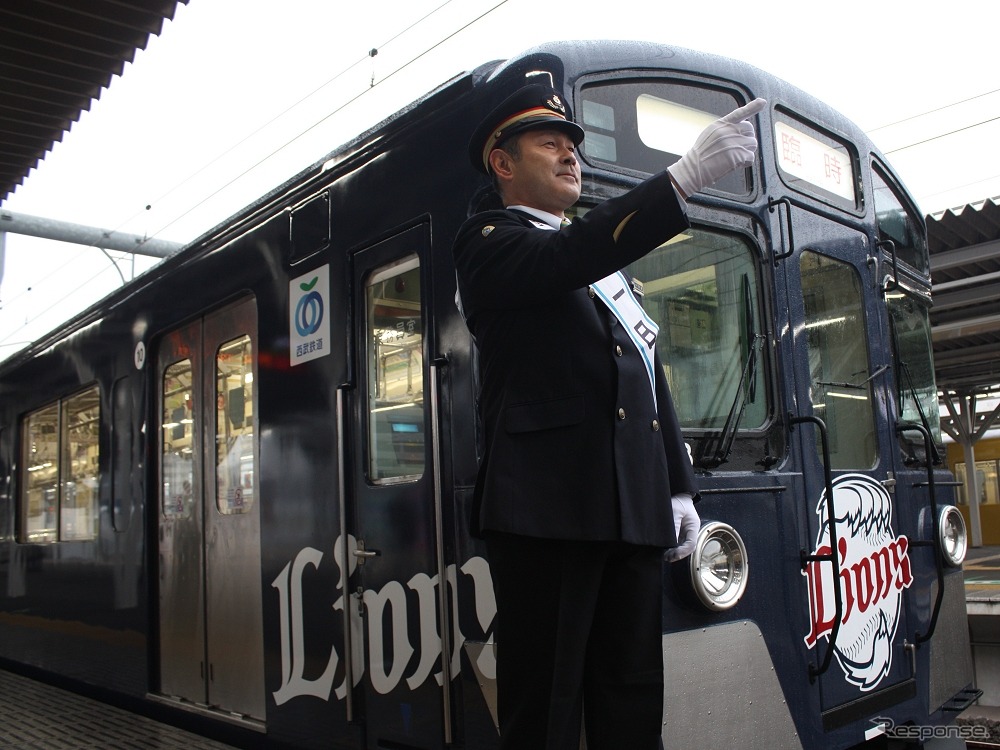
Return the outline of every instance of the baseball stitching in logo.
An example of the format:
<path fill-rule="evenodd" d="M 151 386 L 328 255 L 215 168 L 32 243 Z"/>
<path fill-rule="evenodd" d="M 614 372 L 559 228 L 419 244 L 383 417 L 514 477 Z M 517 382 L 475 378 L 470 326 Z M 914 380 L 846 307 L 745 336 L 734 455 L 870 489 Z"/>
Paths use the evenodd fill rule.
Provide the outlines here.
<path fill-rule="evenodd" d="M 906 536 L 895 536 L 892 527 L 892 501 L 884 487 L 866 475 L 846 473 L 833 480 L 833 490 L 843 613 L 833 652 L 848 681 L 866 692 L 874 689 L 890 671 L 892 656 L 892 644 L 899 618 L 903 590 L 912 584 L 912 575 L 908 551 L 909 542 Z M 804 641 L 811 650 L 821 637 L 829 639 L 836 618 L 831 564 L 826 561 L 811 561 L 803 572 L 807 580 L 811 630 Z M 827 555 L 831 553 L 830 530 L 825 493 L 815 507 L 820 526 L 813 555 Z"/>

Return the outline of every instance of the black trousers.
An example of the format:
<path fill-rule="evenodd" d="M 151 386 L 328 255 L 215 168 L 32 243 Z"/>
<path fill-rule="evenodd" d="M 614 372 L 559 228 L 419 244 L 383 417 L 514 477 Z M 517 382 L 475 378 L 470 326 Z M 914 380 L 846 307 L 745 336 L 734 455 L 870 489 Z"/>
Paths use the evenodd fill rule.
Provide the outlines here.
<path fill-rule="evenodd" d="M 585 719 L 587 750 L 657 750 L 661 745 L 663 685 L 662 646 L 662 595 L 663 549 L 612 542 L 588 542 L 549 540 L 494 533 L 487 535 L 487 545 L 498 610 L 495 631 L 497 650 L 498 710 L 502 750 L 579 750 L 581 721 Z"/>

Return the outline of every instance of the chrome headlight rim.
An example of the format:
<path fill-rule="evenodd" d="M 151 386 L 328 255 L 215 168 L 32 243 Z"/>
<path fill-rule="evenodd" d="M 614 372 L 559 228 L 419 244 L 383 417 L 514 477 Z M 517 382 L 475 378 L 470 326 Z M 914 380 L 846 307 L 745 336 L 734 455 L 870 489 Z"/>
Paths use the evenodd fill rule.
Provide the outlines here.
<path fill-rule="evenodd" d="M 730 524 L 715 521 L 703 524 L 689 562 L 691 584 L 701 604 L 712 611 L 721 612 L 732 608 L 739 602 L 745 591 L 749 572 L 746 547 L 739 533 Z"/>
<path fill-rule="evenodd" d="M 939 509 L 938 516 L 938 544 L 945 562 L 952 567 L 961 567 L 966 557 L 968 549 L 968 538 L 967 529 L 964 518 L 958 508 L 953 505 L 947 505 Z"/>

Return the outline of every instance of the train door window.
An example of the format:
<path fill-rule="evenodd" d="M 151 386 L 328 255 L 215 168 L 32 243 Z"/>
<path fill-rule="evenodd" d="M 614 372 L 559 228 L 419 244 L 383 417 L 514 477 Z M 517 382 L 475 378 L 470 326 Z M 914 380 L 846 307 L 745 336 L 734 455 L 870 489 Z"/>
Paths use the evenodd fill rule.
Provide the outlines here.
<path fill-rule="evenodd" d="M 222 344 L 216 355 L 216 468 L 217 506 L 221 514 L 246 513 L 252 507 L 255 466 L 254 446 L 253 381 L 253 357 L 252 342 L 248 334 Z"/>
<path fill-rule="evenodd" d="M 23 542 L 49 542 L 93 539 L 97 537 L 99 525 L 98 502 L 100 457 L 99 451 L 100 403 L 99 388 L 94 386 L 28 414 L 22 422 L 21 521 L 19 539 Z"/>
<path fill-rule="evenodd" d="M 810 373 L 810 397 L 814 413 L 824 421 L 827 427 L 832 468 L 837 469 L 874 467 L 877 450 L 865 323 L 863 315 L 861 282 L 853 266 L 806 249 L 800 257 L 801 282 L 805 313 L 804 327 Z"/>
<path fill-rule="evenodd" d="M 731 92 L 688 82 L 673 82 L 650 78 L 639 78 L 585 86 L 582 92 L 579 120 L 587 133 L 581 149 L 588 160 L 604 166 L 649 174 L 660 172 L 687 152 L 707 125 L 744 103 Z M 752 187 L 752 170 L 744 169 L 728 175 L 712 185 L 711 189 L 739 195 L 747 195 Z"/>
<path fill-rule="evenodd" d="M 194 495 L 194 430 L 197 423 L 193 411 L 192 363 L 188 358 L 167 366 L 164 370 L 162 386 L 163 421 L 162 460 L 162 487 L 161 496 L 163 516 L 168 519 L 191 518 Z"/>
<path fill-rule="evenodd" d="M 934 368 L 929 312 L 928 307 L 910 295 L 899 292 L 887 294 L 887 303 L 894 350 L 897 408 L 900 421 L 919 424 L 926 428 L 936 443 L 941 443 L 940 418 Z M 900 435 L 900 440 L 913 440 L 913 432 Z"/>
<path fill-rule="evenodd" d="M 897 259 L 922 272 L 928 271 L 928 251 L 924 236 L 923 226 L 918 214 L 913 210 L 906 207 L 900 196 L 902 192 L 876 162 L 872 168 L 873 196 L 879 240 L 884 250 L 888 248 L 891 241 Z"/>
<path fill-rule="evenodd" d="M 365 286 L 368 396 L 368 478 L 375 483 L 417 478 L 422 475 L 425 463 L 425 450 L 423 404 L 423 341 L 422 304 L 419 260 L 415 255 L 378 269 L 369 276 Z"/>
<path fill-rule="evenodd" d="M 627 268 L 627 273 L 642 283 L 643 307 L 660 327 L 656 344 L 682 428 L 718 430 L 726 424 L 736 402 L 742 401 L 744 409 L 739 428 L 750 429 L 763 427 L 769 413 L 760 345 L 761 327 L 760 304 L 754 253 L 748 240 L 739 235 L 700 228 L 685 231 Z"/>
<path fill-rule="evenodd" d="M 62 401 L 62 443 L 60 477 L 60 540 L 84 540 L 97 538 L 99 519 L 98 515 L 100 404 L 98 388 L 96 386 Z"/>

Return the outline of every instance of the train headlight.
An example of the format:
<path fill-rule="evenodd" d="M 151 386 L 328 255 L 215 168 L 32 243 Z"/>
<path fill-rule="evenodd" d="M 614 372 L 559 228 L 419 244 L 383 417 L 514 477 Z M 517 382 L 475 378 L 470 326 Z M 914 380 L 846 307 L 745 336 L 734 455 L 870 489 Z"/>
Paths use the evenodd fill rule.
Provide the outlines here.
<path fill-rule="evenodd" d="M 953 505 L 946 505 L 939 512 L 938 524 L 939 534 L 938 542 L 945 560 L 948 564 L 957 567 L 961 565 L 965 559 L 968 545 L 965 521 L 959 510 Z"/>
<path fill-rule="evenodd" d="M 691 582 L 700 601 L 711 610 L 722 611 L 733 607 L 740 599 L 745 591 L 748 573 L 747 553 L 742 539 L 733 527 L 721 522 L 709 522 L 701 528 L 690 562 Z"/>

